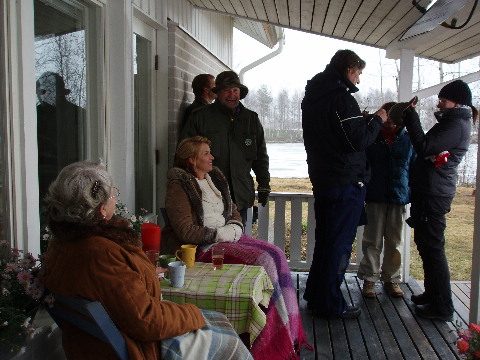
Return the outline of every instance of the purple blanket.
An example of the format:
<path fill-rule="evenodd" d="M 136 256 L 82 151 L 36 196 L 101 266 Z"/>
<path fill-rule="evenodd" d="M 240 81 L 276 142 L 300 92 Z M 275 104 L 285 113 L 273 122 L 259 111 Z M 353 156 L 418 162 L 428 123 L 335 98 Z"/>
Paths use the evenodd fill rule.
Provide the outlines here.
<path fill-rule="evenodd" d="M 258 240 L 244 234 L 237 243 L 221 243 L 225 248 L 225 254 L 224 263 L 255 265 L 264 267 L 274 286 L 274 292 L 272 296 L 266 313 L 267 317 L 267 324 L 252 345 L 251 352 L 255 360 L 270 360 L 299 359 L 298 352 L 302 344 L 310 348 L 307 343 L 300 316 L 296 294 L 296 290 L 292 282 L 290 271 L 284 252 L 274 245 L 262 240 Z M 197 250 L 196 260 L 202 262 L 211 262 L 211 246 L 200 246 Z"/>

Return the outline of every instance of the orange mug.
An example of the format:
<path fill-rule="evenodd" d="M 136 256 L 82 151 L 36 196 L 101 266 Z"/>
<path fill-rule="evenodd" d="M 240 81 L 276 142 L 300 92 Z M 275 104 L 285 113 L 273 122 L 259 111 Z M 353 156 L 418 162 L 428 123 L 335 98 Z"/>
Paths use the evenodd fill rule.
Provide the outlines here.
<path fill-rule="evenodd" d="M 195 262 L 196 245 L 183 245 L 182 244 L 181 249 L 177 250 L 175 254 L 177 259 L 186 263 L 186 267 L 189 268 L 194 266 Z M 183 256 L 179 257 L 178 253 L 181 252 Z"/>

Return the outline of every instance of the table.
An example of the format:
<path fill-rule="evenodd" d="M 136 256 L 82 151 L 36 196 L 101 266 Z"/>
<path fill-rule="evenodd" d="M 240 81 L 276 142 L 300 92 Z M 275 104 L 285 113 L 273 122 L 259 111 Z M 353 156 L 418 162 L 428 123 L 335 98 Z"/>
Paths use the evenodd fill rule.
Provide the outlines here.
<path fill-rule="evenodd" d="M 218 311 L 224 313 L 238 334 L 249 332 L 251 345 L 266 324 L 266 316 L 260 306 L 268 307 L 269 301 L 273 291 L 272 282 L 262 266 L 255 266 L 239 264 L 224 264 L 222 270 L 214 270 L 211 263 L 196 262 L 194 267 L 186 269 L 184 286 L 180 288 L 173 288 L 166 280 L 161 280 L 161 288 L 163 299 L 177 303 L 193 303 L 202 309 Z"/>

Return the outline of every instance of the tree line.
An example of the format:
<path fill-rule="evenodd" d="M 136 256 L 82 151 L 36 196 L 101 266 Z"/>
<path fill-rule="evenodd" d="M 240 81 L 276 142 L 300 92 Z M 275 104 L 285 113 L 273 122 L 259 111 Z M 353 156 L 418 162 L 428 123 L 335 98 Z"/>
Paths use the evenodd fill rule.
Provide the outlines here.
<path fill-rule="evenodd" d="M 302 142 L 302 118 L 301 105 L 304 95 L 304 90 L 296 90 L 290 91 L 286 89 L 281 89 L 275 96 L 267 85 L 263 84 L 257 89 L 250 89 L 248 96 L 243 101 L 244 105 L 248 108 L 258 113 L 261 122 L 264 128 L 267 142 Z M 388 89 L 384 90 L 370 88 L 368 91 L 360 91 L 354 94 L 361 111 L 365 110 L 372 113 L 379 109 L 385 102 L 397 101 L 397 92 Z M 437 122 L 433 113 L 439 109 L 436 108 L 437 100 L 436 95 L 428 98 L 420 99 L 417 108 L 424 130 L 427 131 Z M 472 128 L 472 142 L 477 142 L 478 122 Z"/>

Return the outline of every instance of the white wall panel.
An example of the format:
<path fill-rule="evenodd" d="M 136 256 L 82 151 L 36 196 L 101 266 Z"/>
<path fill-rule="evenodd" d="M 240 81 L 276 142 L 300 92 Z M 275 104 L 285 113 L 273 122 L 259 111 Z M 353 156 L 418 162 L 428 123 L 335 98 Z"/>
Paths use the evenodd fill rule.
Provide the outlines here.
<path fill-rule="evenodd" d="M 188 33 L 214 55 L 228 66 L 232 67 L 233 28 L 233 18 L 216 13 L 197 9 L 192 6 L 191 3 L 185 0 L 167 0 L 167 17 Z"/>

